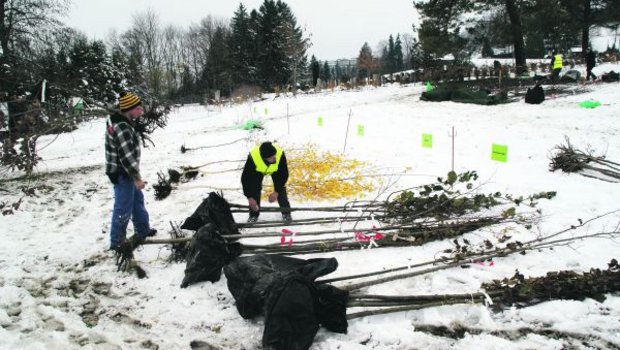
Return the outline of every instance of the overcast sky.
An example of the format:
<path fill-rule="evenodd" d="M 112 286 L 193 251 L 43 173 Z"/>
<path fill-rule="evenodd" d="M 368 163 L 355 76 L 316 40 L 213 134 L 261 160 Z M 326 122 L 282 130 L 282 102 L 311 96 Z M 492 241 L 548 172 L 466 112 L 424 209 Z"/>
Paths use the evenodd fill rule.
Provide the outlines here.
<path fill-rule="evenodd" d="M 417 19 L 417 14 L 410 0 L 285 0 L 296 16 L 299 25 L 306 28 L 311 35 L 313 45 L 308 52 L 320 60 L 357 57 L 358 53 L 364 42 L 368 42 L 374 51 L 379 42 L 387 39 L 390 34 L 405 33 L 412 33 L 412 25 Z M 215 17 L 231 19 L 241 1 L 220 0 L 72 0 L 69 14 L 65 21 L 68 25 L 84 32 L 91 38 L 102 39 L 114 28 L 120 33 L 130 27 L 134 15 L 143 13 L 149 8 L 159 15 L 160 20 L 163 25 L 171 24 L 186 28 L 192 23 L 197 23 L 209 14 Z M 249 12 L 253 9 L 258 9 L 264 0 L 244 0 L 243 2 Z"/>

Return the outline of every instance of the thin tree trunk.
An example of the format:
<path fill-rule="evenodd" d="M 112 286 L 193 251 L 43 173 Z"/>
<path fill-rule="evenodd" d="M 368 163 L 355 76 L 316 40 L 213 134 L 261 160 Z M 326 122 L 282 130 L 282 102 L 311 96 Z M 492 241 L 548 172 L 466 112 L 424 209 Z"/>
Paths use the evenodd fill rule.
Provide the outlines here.
<path fill-rule="evenodd" d="M 523 32 L 520 14 L 520 10 L 516 4 L 514 0 L 505 0 L 506 9 L 511 23 L 512 32 L 514 49 L 514 53 L 516 69 L 516 73 L 519 74 L 523 73 L 527 71 L 524 40 Z"/>
<path fill-rule="evenodd" d="M 582 36 L 582 57 L 585 59 L 588 50 L 589 42 L 589 36 L 591 8 L 591 0 L 583 0 L 583 13 Z"/>
<path fill-rule="evenodd" d="M 0 46 L 2 50 L 2 54 L 0 56 L 0 72 L 2 76 L 6 76 L 6 71 L 5 66 L 7 63 L 7 58 L 10 52 L 9 50 L 9 46 L 10 28 L 6 26 L 5 20 L 6 16 L 5 11 L 7 11 L 7 0 L 0 0 Z M 7 82 L 2 79 L 0 82 L 0 91 L 7 91 L 6 86 Z"/>
<path fill-rule="evenodd" d="M 7 11 L 7 6 L 6 4 L 7 0 L 0 0 L 0 45 L 3 51 L 3 56 L 7 55 L 9 52 L 8 44 L 9 40 L 9 29 L 5 23 L 5 15 L 6 17 L 5 11 Z"/>

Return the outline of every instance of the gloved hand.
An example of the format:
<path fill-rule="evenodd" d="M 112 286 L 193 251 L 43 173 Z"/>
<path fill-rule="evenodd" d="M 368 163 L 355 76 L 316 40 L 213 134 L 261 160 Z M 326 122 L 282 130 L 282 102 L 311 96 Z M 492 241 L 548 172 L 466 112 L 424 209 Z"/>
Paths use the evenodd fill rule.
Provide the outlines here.
<path fill-rule="evenodd" d="M 275 191 L 271 193 L 268 198 L 269 202 L 272 203 L 276 201 L 278 197 L 278 192 Z"/>
<path fill-rule="evenodd" d="M 250 197 L 248 198 L 248 202 L 250 210 L 255 211 L 255 212 L 259 211 L 259 207 L 256 200 L 254 198 Z"/>

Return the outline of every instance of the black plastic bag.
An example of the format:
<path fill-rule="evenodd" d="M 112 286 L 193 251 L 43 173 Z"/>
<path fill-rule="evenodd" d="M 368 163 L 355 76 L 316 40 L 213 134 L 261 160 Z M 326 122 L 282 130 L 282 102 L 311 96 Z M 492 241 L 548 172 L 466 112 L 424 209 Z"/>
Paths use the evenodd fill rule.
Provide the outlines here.
<path fill-rule="evenodd" d="M 206 224 L 211 223 L 217 227 L 222 235 L 237 235 L 239 232 L 235 222 L 228 202 L 221 196 L 212 191 L 207 198 L 202 201 L 202 202 L 190 217 L 188 217 L 180 228 L 183 229 L 192 230 L 196 231 Z"/>
<path fill-rule="evenodd" d="M 215 282 L 220 279 L 222 268 L 236 258 L 241 255 L 241 245 L 238 243 L 230 243 L 225 240 L 220 233 L 218 228 L 212 224 L 208 224 L 199 229 L 193 238 L 188 251 L 185 273 L 181 286 L 183 288 L 195 283 L 205 281 Z"/>

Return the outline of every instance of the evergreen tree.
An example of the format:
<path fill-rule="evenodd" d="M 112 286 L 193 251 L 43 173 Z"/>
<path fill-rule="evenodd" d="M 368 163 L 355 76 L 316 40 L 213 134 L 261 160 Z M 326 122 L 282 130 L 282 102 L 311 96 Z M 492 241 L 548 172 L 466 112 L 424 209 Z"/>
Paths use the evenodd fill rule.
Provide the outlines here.
<path fill-rule="evenodd" d="M 225 27 L 216 27 L 211 43 L 207 58 L 207 64 L 205 68 L 203 76 L 207 81 L 209 96 L 212 96 L 216 90 L 220 90 L 221 96 L 229 96 L 232 91 L 232 82 L 231 80 L 229 56 L 227 42 L 227 33 Z"/>
<path fill-rule="evenodd" d="M 388 51 L 388 46 L 383 46 L 382 50 L 381 48 L 381 53 L 378 61 L 379 65 L 378 69 L 380 74 L 389 74 L 390 72 L 390 59 Z"/>
<path fill-rule="evenodd" d="M 278 30 L 282 22 L 281 1 L 276 2 L 272 0 L 265 0 L 259 10 L 259 14 L 258 19 L 259 23 L 257 43 L 258 43 L 258 67 L 259 83 L 265 88 L 269 90 L 281 85 L 287 81 L 290 74 L 288 59 L 283 51 L 284 41 L 282 33 Z"/>
<path fill-rule="evenodd" d="M 594 26 L 602 26 L 617 27 L 620 22 L 620 1 L 616 0 L 559 0 L 558 6 L 563 11 L 557 11 L 563 13 L 569 18 L 568 22 L 571 35 L 577 32 L 581 33 L 581 40 L 582 54 L 586 54 L 590 41 L 590 29 Z"/>
<path fill-rule="evenodd" d="M 251 83 L 259 85 L 259 66 L 259 58 L 258 60 L 260 43 L 259 42 L 260 20 L 260 16 L 257 10 L 253 9 L 250 13 L 249 24 L 250 36 L 251 40 L 250 47 L 250 58 L 249 56 L 250 63 L 249 65 L 250 69 Z"/>
<path fill-rule="evenodd" d="M 387 56 L 386 60 L 387 66 L 387 72 L 385 73 L 391 73 L 395 72 L 396 68 L 395 47 L 393 36 L 390 34 L 388 41 L 387 52 Z"/>
<path fill-rule="evenodd" d="M 394 55 L 393 53 L 394 61 L 394 65 L 395 71 L 399 72 L 404 70 L 404 58 L 402 44 L 400 37 L 400 34 L 397 34 L 396 40 L 394 46 Z"/>
<path fill-rule="evenodd" d="M 290 8 L 283 3 L 281 3 L 282 20 L 279 31 L 282 33 L 284 42 L 283 43 L 283 50 L 288 60 L 289 67 L 291 74 L 289 82 L 290 81 L 294 87 L 293 92 L 296 93 L 299 77 L 305 75 L 305 68 L 307 64 L 307 60 L 306 51 L 311 45 L 310 39 L 303 36 L 303 31 L 297 26 L 295 17 Z"/>
<path fill-rule="evenodd" d="M 244 5 L 241 2 L 231 21 L 231 34 L 228 46 L 230 52 L 231 62 L 231 78 L 232 82 L 235 87 L 245 83 L 250 83 L 254 81 L 254 72 L 252 59 L 252 55 L 254 50 L 250 16 L 248 14 Z"/>
<path fill-rule="evenodd" d="M 470 42 L 468 36 L 475 27 L 472 23 L 478 22 L 470 18 L 472 14 L 488 13 L 498 9 L 505 11 L 508 21 L 517 69 L 517 73 L 521 73 L 527 69 L 525 55 L 524 30 L 522 19 L 523 6 L 529 1 L 505 0 L 462 0 L 458 1 L 446 0 L 414 0 L 414 4 L 421 14 L 423 19 L 420 31 L 420 39 L 426 52 L 435 52 L 442 51 L 452 53 L 457 61 L 461 61 L 473 50 L 468 47 Z M 436 51 L 435 47 L 441 50 Z"/>
<path fill-rule="evenodd" d="M 105 44 L 101 41 L 97 41 L 89 42 L 84 36 L 75 41 L 69 52 L 68 83 L 67 87 L 77 94 L 88 99 L 108 103 L 113 103 L 116 99 L 116 93 L 120 91 L 125 77 L 124 73 L 118 70 L 119 67 L 115 64 L 113 59 L 107 54 Z"/>
<path fill-rule="evenodd" d="M 288 5 L 281 1 L 265 0 L 253 19 L 253 11 L 250 15 L 251 22 L 256 21 L 256 35 L 253 41 L 257 44 L 256 54 L 257 62 L 256 66 L 257 80 L 260 85 L 267 89 L 272 89 L 291 83 L 296 84 L 297 77 L 305 74 L 306 58 L 305 51 L 310 44 L 308 39 L 303 38 L 302 30 L 297 25 L 296 19 Z"/>
<path fill-rule="evenodd" d="M 424 47 L 420 41 L 414 38 L 412 38 L 410 45 L 410 61 L 409 63 L 412 69 L 418 69 L 431 67 L 435 58 L 429 52 L 424 50 Z M 418 29 L 413 25 L 414 33 L 418 33 Z"/>
<path fill-rule="evenodd" d="M 190 67 L 186 64 L 184 64 L 182 69 L 181 78 L 181 84 L 178 93 L 180 97 L 192 95 L 194 93 L 195 87 L 193 78 L 191 74 Z"/>
<path fill-rule="evenodd" d="M 342 69 L 338 61 L 337 60 L 334 69 L 334 78 L 338 84 L 343 74 Z"/>
<path fill-rule="evenodd" d="M 25 91 L 25 87 L 39 82 L 43 77 L 33 74 L 35 70 L 29 60 L 36 60 L 36 49 L 45 47 L 48 42 L 59 39 L 58 34 L 63 27 L 59 19 L 67 9 L 66 3 L 61 0 L 24 0 L 16 1 L 0 0 L 0 78 L 0 91 L 15 96 L 22 95 Z M 7 98 L 0 95 L 0 99 Z"/>
<path fill-rule="evenodd" d="M 327 61 L 324 61 L 323 66 L 321 70 L 320 74 L 322 81 L 326 83 L 330 81 L 331 79 L 331 74 L 329 66 Z"/>
<path fill-rule="evenodd" d="M 565 52 L 578 43 L 577 34 L 579 31 L 579 25 L 575 18 L 576 14 L 570 14 L 566 7 L 562 5 L 560 0 L 551 1 L 535 0 L 527 6 L 523 6 L 523 20 L 525 25 L 528 29 L 526 34 L 526 47 L 528 52 L 533 51 L 533 52 L 540 51 L 539 44 L 540 40 L 547 41 L 551 50 L 557 50 L 560 52 Z"/>
<path fill-rule="evenodd" d="M 311 57 L 310 65 L 310 69 L 312 77 L 312 86 L 316 86 L 320 73 L 320 65 L 315 56 L 313 54 Z"/>
<path fill-rule="evenodd" d="M 526 54 L 528 58 L 543 58 L 546 54 L 543 36 L 536 32 L 529 32 L 526 38 Z"/>

